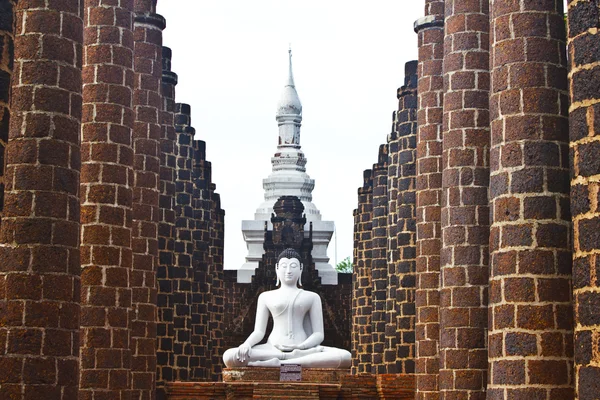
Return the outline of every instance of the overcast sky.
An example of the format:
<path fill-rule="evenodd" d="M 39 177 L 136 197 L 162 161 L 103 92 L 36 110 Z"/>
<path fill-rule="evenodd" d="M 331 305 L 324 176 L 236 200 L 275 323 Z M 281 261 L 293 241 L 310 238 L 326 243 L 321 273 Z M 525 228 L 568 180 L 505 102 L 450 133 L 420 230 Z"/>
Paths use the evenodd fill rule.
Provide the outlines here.
<path fill-rule="evenodd" d="M 176 101 L 192 105 L 192 124 L 196 129 L 196 138 L 207 142 L 207 159 L 213 163 L 213 178 L 226 213 L 225 268 L 237 268 L 243 264 L 246 250 L 241 231 L 241 220 L 252 219 L 263 198 L 262 180 L 271 172 L 270 160 L 276 150 L 278 133 L 275 117 L 276 106 L 286 80 L 288 43 L 292 45 L 295 83 L 303 106 L 303 124 L 301 132 L 301 146 L 307 158 L 307 172 L 315 181 L 313 202 L 321 212 L 323 219 L 335 221 L 337 232 L 337 262 L 353 254 L 353 210 L 357 205 L 357 188 L 362 185 L 362 171 L 376 163 L 378 146 L 386 141 L 392 122 L 392 112 L 397 108 L 396 89 L 403 84 L 405 62 L 417 58 L 417 37 L 413 30 L 413 22 L 423 14 L 424 0 L 251 0 L 158 0 L 158 12 L 168 20 L 163 43 L 173 50 L 172 69 L 179 75 Z M 332 265 L 336 260 L 336 241 L 334 237 L 328 251 Z"/>

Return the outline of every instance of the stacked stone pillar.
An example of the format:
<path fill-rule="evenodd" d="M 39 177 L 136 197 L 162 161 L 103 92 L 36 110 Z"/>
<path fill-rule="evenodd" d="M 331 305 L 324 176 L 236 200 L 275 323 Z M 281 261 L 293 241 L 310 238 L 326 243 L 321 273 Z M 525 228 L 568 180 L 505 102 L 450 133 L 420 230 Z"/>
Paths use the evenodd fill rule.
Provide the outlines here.
<path fill-rule="evenodd" d="M 529 2 L 510 2 L 495 0 L 490 2 L 491 24 L 491 66 L 492 80 L 490 102 L 491 133 L 490 180 L 491 232 L 490 236 L 489 351 L 490 379 L 487 392 L 487 399 L 535 397 L 568 399 L 573 397 L 573 330 L 571 296 L 571 248 L 569 198 L 567 118 L 568 103 L 563 11 L 563 1 Z"/>
<path fill-rule="evenodd" d="M 177 83 L 177 75 L 171 71 L 171 48 L 162 47 L 162 94 L 163 102 L 161 114 L 160 163 L 160 171 L 159 222 L 158 227 L 159 239 L 158 243 L 159 251 L 157 270 L 157 284 L 158 288 L 157 299 L 158 314 L 157 329 L 157 382 L 158 392 L 161 393 L 164 382 L 172 380 L 173 376 L 174 357 L 173 352 L 174 331 L 173 318 L 173 288 L 175 224 L 175 199 L 176 141 L 177 137 L 174 123 L 175 101 L 175 87 Z"/>
<path fill-rule="evenodd" d="M 416 269 L 417 273 L 416 296 L 416 348 L 415 369 L 417 392 L 416 398 L 420 400 L 437 399 L 439 367 L 439 300 L 441 230 L 442 166 L 443 80 L 442 76 L 444 29 L 444 1 L 436 0 L 425 0 L 425 17 L 415 22 L 415 30 L 418 34 L 419 47 L 418 84 L 418 112 L 417 155 L 416 166 L 417 170 L 416 189 L 417 224 L 417 252 Z"/>
<path fill-rule="evenodd" d="M 372 296 L 372 312 L 371 317 L 372 333 L 372 354 L 371 373 L 386 373 L 386 368 L 383 358 L 385 346 L 385 340 L 387 281 L 387 249 L 388 227 L 387 223 L 388 205 L 387 187 L 388 175 L 388 144 L 380 146 L 378 158 L 378 163 L 373 166 L 373 209 L 372 232 L 371 238 L 372 242 L 371 254 L 372 258 L 371 272 Z"/>
<path fill-rule="evenodd" d="M 387 373 L 399 373 L 410 374 L 414 373 L 415 342 L 415 297 L 416 221 L 415 174 L 417 119 L 417 62 L 412 61 L 405 65 L 405 85 L 398 89 L 398 109 L 395 115 L 394 128 L 391 136 L 389 156 L 390 165 L 396 165 L 396 170 L 390 170 L 389 180 L 394 174 L 398 177 L 395 186 L 397 193 L 391 200 L 396 214 L 393 218 L 388 218 L 389 242 L 396 245 L 396 252 L 388 252 L 388 259 L 393 266 L 388 272 L 388 285 L 390 289 L 387 296 L 388 308 L 395 311 L 389 315 L 389 324 L 386 328 L 386 362 L 388 366 Z M 394 141 L 397 147 L 393 150 Z"/>
<path fill-rule="evenodd" d="M 5 157 L 5 149 L 8 141 L 8 137 L 10 117 L 10 108 L 9 99 L 11 84 L 11 79 L 14 62 L 14 34 L 13 29 L 15 0 L 8 0 L 0 3 L 0 13 L 4 16 L 0 21 L 0 223 L 1 223 L 4 201 L 4 195 L 5 181 L 4 177 Z"/>
<path fill-rule="evenodd" d="M 134 184 L 132 131 L 134 119 L 132 100 L 134 78 L 133 67 L 133 5 L 131 1 L 113 2 L 109 5 L 99 4 L 98 0 L 84 0 L 85 13 L 83 83 L 84 102 L 82 128 L 81 218 L 82 225 L 81 260 L 82 273 L 81 370 L 80 398 L 85 399 L 105 397 L 126 399 L 130 395 L 131 383 L 131 293 L 132 253 L 131 245 L 132 223 L 132 188 Z"/>
<path fill-rule="evenodd" d="M 599 200 L 600 178 L 600 94 L 598 90 L 600 79 L 600 2 L 596 0 L 569 2 L 568 23 L 570 74 L 570 132 L 572 165 L 571 188 L 571 211 L 573 215 L 574 247 L 573 279 L 575 320 L 575 377 L 576 399 L 589 400 L 599 397 L 600 389 L 600 277 L 598 273 L 600 264 L 600 217 Z"/>
<path fill-rule="evenodd" d="M 192 141 L 195 131 L 191 124 L 191 108 L 188 104 L 175 103 L 175 128 L 177 136 L 176 177 L 175 216 L 175 237 L 174 246 L 175 254 L 172 279 L 173 301 L 172 305 L 174 312 L 173 320 L 174 332 L 173 351 L 174 355 L 173 380 L 187 380 L 190 376 L 190 358 L 192 351 L 191 343 L 192 325 L 192 315 L 191 304 L 193 273 L 192 263 L 194 247 L 192 237 L 192 233 L 195 228 L 192 203 L 193 191 L 192 171 L 193 153 Z"/>
<path fill-rule="evenodd" d="M 164 18 L 156 14 L 154 2 L 146 0 L 135 0 L 134 5 L 135 16 L 134 21 L 134 81 L 133 104 L 135 116 L 133 131 L 134 171 L 132 245 L 133 258 L 131 279 L 133 318 L 131 327 L 132 373 L 132 397 L 150 399 L 155 391 L 156 375 L 156 304 L 157 300 L 156 271 L 158 260 L 159 184 L 160 162 L 159 158 L 161 133 L 160 116 L 162 109 L 161 87 L 162 69 L 162 31 L 165 26 Z"/>
<path fill-rule="evenodd" d="M 356 353 L 353 358 L 353 363 L 352 367 L 353 373 L 370 373 L 372 360 L 372 327 L 371 323 L 372 305 L 371 247 L 373 210 L 373 182 L 371 170 L 365 170 L 363 176 L 363 186 L 358 191 L 357 223 L 354 228 L 358 240 L 356 244 L 356 252 L 354 277 L 356 289 L 353 294 L 356 299 L 356 322 L 355 329 L 357 330 L 356 345 Z"/>
<path fill-rule="evenodd" d="M 224 297 L 224 274 L 223 270 L 224 264 L 224 252 L 225 212 L 221 207 L 220 195 L 216 191 L 216 185 L 211 182 L 211 218 L 210 263 L 209 273 L 211 285 L 210 286 L 210 302 L 208 307 L 209 317 L 208 331 L 209 329 L 208 345 L 210 350 L 211 380 L 215 381 L 220 379 L 222 370 L 222 356 L 225 350 L 224 345 L 224 323 L 223 319 L 225 298 Z"/>
<path fill-rule="evenodd" d="M 83 37 L 82 9 L 79 1 L 40 3 L 22 2 L 2 2 L 2 24 L 0 70 L 0 153 L 6 144 L 6 156 L 4 212 L 0 234 L 0 372 L 0 398 L 13 399 L 37 398 L 66 400 L 78 398 L 78 357 L 80 312 L 79 241 L 79 207 L 81 91 L 81 56 Z M 14 71 L 10 104 L 10 124 L 8 102 L 10 70 L 12 66 L 12 28 L 14 17 Z"/>
<path fill-rule="evenodd" d="M 458 0 L 445 0 L 444 82 L 443 167 L 442 231 L 440 311 L 440 399 L 468 398 L 473 399 L 485 399 L 487 371 L 487 311 L 489 219 L 488 197 L 489 173 L 489 25 L 489 0 L 465 2 Z"/>

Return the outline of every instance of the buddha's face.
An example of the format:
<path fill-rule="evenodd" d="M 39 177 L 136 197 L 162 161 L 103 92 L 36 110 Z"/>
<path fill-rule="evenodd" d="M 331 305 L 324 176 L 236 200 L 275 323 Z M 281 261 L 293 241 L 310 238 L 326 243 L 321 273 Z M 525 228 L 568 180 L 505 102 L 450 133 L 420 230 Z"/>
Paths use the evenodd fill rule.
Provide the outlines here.
<path fill-rule="evenodd" d="M 302 266 L 298 259 L 294 258 L 289 259 L 284 257 L 285 258 L 281 258 L 277 266 L 277 275 L 279 279 L 282 283 L 291 284 L 295 284 L 299 279 L 301 275 L 302 271 Z"/>

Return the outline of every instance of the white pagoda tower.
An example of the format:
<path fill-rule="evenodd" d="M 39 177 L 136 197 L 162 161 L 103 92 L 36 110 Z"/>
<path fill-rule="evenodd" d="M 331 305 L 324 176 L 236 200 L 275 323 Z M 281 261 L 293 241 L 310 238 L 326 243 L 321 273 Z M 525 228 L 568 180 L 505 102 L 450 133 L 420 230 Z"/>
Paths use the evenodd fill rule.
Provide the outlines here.
<path fill-rule="evenodd" d="M 306 172 L 306 159 L 300 145 L 300 132 L 302 117 L 302 106 L 294 84 L 292 69 L 291 48 L 289 54 L 289 72 L 288 79 L 277 107 L 276 118 L 279 129 L 279 141 L 275 155 L 271 158 L 272 172 L 263 182 L 263 187 L 265 191 L 264 201 L 257 209 L 254 216 L 254 220 L 242 220 L 242 233 L 248 249 L 246 261 L 238 271 L 238 283 L 250 283 L 255 270 L 264 253 L 263 245 L 265 221 L 268 225 L 268 230 L 273 229 L 270 221 L 275 202 L 282 196 L 296 196 L 302 201 L 307 221 L 305 228 L 305 234 L 308 238 L 312 222 L 313 242 L 312 257 L 323 285 L 337 285 L 337 271 L 329 263 L 327 248 L 334 232 L 335 226 L 333 221 L 322 221 L 320 212 L 312 202 L 312 193 L 315 183 Z"/>

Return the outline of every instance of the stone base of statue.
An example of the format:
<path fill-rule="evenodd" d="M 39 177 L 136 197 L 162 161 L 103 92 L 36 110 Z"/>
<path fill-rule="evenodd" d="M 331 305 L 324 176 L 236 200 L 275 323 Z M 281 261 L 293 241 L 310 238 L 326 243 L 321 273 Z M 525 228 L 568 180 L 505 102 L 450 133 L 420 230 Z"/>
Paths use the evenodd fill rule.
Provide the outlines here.
<path fill-rule="evenodd" d="M 240 400 L 271 399 L 276 400 L 291 399 L 334 400 L 368 399 L 391 400 L 414 399 L 415 393 L 415 375 L 395 374 L 387 374 L 375 375 L 369 374 L 349 375 L 347 370 L 317 369 L 303 369 L 302 382 L 279 382 L 279 368 L 258 368 L 245 368 L 225 369 L 223 375 L 229 381 L 221 382 L 176 382 L 166 384 L 167 400 L 227 400 L 231 399 Z M 305 376 L 313 381 L 304 381 Z M 252 377 L 254 380 L 246 381 Z"/>
<path fill-rule="evenodd" d="M 245 368 L 225 368 L 223 371 L 223 382 L 280 382 L 280 368 L 271 368 L 247 367 Z M 328 383 L 337 384 L 341 382 L 343 376 L 351 374 L 349 369 L 308 368 L 303 368 L 301 382 L 308 383 Z"/>

